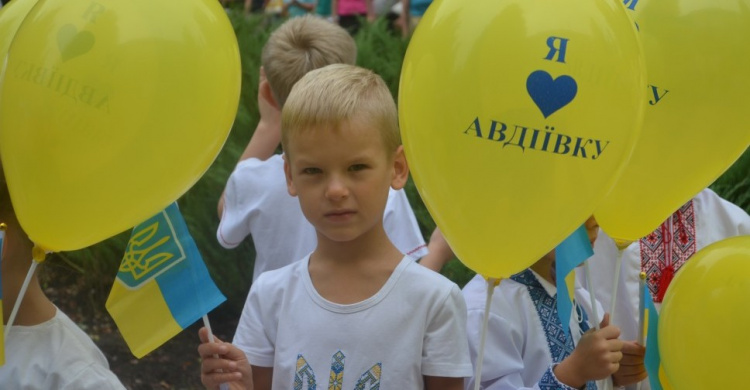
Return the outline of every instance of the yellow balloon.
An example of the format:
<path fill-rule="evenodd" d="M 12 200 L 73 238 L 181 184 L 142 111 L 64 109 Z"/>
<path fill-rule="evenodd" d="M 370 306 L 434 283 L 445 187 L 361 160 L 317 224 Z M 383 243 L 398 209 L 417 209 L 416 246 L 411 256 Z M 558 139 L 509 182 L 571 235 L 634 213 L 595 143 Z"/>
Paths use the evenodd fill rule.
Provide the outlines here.
<path fill-rule="evenodd" d="M 750 366 L 750 356 L 747 352 L 747 332 L 750 321 L 750 312 L 747 308 L 747 299 L 750 295 L 750 236 L 738 236 L 714 243 L 700 250 L 678 271 L 666 292 L 660 312 L 658 333 L 660 354 L 665 373 L 674 389 L 685 390 L 726 389 L 737 388 L 738 375 Z"/>
<path fill-rule="evenodd" d="M 710 184 L 736 161 L 750 144 L 747 115 L 750 110 L 750 100 L 746 97 L 750 88 L 750 52 L 747 47 L 750 36 L 750 0 L 626 0 L 625 5 L 638 26 L 648 72 L 647 92 L 649 97 L 641 135 L 631 158 L 620 179 L 595 214 L 602 229 L 610 236 L 621 241 L 634 241 L 649 234 L 677 209 Z"/>
<path fill-rule="evenodd" d="M 37 0 L 15 0 L 0 8 L 0 70 L 5 60 L 6 55 L 14 36 L 20 25 L 33 6 L 36 4 Z M 2 74 L 0 74 L 0 80 L 2 80 Z"/>
<path fill-rule="evenodd" d="M 0 153 L 11 195 L 20 223 L 33 241 L 46 249 L 55 251 L 79 249 L 114 235 L 153 215 L 175 200 L 194 184 L 211 164 L 223 145 L 233 122 L 239 100 L 240 80 L 240 61 L 236 38 L 224 10 L 215 0 L 132 0 L 124 1 L 70 0 L 40 0 L 21 25 L 10 48 L 0 94 Z"/>
<path fill-rule="evenodd" d="M 641 90 L 645 82 L 644 66 L 634 26 L 618 0 L 593 1 L 579 0 L 561 2 L 538 0 L 442 0 L 433 3 L 410 41 L 401 75 L 399 101 L 400 123 L 406 154 L 420 195 L 458 257 L 470 268 L 487 277 L 500 278 L 519 272 L 551 250 L 592 215 L 595 207 L 614 183 L 637 138 L 646 96 Z"/>

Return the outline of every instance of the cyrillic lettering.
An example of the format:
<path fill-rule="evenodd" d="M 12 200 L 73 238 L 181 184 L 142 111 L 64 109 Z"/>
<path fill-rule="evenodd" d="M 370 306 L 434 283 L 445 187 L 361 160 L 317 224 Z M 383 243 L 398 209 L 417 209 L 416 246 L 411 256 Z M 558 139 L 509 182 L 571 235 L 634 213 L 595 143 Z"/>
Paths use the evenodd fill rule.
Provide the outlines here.
<path fill-rule="evenodd" d="M 499 141 L 503 141 L 506 137 L 504 133 L 506 131 L 507 127 L 503 122 L 499 122 L 492 119 L 492 123 L 489 134 L 487 138 L 491 140 Z M 500 135 L 498 139 L 494 139 L 494 136 L 496 132 Z M 497 131 L 497 125 L 500 124 L 501 128 Z"/>
<path fill-rule="evenodd" d="M 95 91 L 93 88 L 84 85 L 80 90 L 80 92 L 78 96 L 80 101 L 88 105 L 92 105 L 92 103 L 94 96 Z"/>
<path fill-rule="evenodd" d="M 651 86 L 651 90 L 653 95 L 653 99 L 648 101 L 650 105 L 656 105 L 669 91 L 665 89 L 663 94 L 659 95 L 658 87 L 657 86 L 649 85 L 650 88 Z"/>
<path fill-rule="evenodd" d="M 32 72 L 32 76 L 30 81 L 36 84 L 43 84 L 47 73 L 46 69 L 45 69 L 41 67 L 36 67 L 38 68 L 34 68 Z"/>
<path fill-rule="evenodd" d="M 476 117 L 472 122 L 468 128 L 464 131 L 464 134 L 468 134 L 469 130 L 474 130 L 476 137 L 482 137 L 481 129 L 480 124 L 479 117 Z"/>
<path fill-rule="evenodd" d="M 538 136 L 540 132 L 541 131 L 537 129 L 533 129 L 533 133 L 531 139 L 530 145 L 528 147 L 531 149 L 535 149 Z"/>
<path fill-rule="evenodd" d="M 547 133 L 546 131 L 541 151 L 546 151 L 548 146 L 549 140 L 552 133 L 550 133 L 556 129 L 553 127 L 545 126 L 545 130 L 547 130 Z"/>
<path fill-rule="evenodd" d="M 98 3 L 92 2 L 86 10 L 82 16 L 85 19 L 92 23 L 95 23 L 97 18 L 106 11 L 106 7 Z"/>
<path fill-rule="evenodd" d="M 545 59 L 548 60 L 553 60 L 557 53 L 557 62 L 565 63 L 565 56 L 567 44 L 569 39 L 565 38 L 550 36 L 547 40 L 547 45 L 550 49 Z M 555 42 L 559 42 L 559 46 L 556 47 Z"/>
<path fill-rule="evenodd" d="M 508 145 L 512 145 L 521 147 L 522 151 L 525 151 L 525 147 L 523 145 L 527 128 L 522 126 L 516 125 L 515 124 L 514 132 L 509 141 L 505 142 L 502 147 L 504 147 Z M 516 144 L 511 143 L 515 138 L 519 128 L 521 129 L 521 133 L 519 139 Z"/>
<path fill-rule="evenodd" d="M 574 157 L 578 157 L 579 151 L 580 153 L 582 158 L 587 158 L 586 153 L 585 146 L 590 143 L 593 142 L 591 139 L 586 140 L 586 142 L 584 145 L 580 145 L 583 140 L 581 137 L 577 137 L 572 156 Z"/>
<path fill-rule="evenodd" d="M 596 145 L 597 153 L 596 155 L 592 155 L 592 159 L 594 159 L 594 160 L 598 158 L 606 148 L 610 142 L 611 141 L 606 141 L 606 144 L 602 148 L 601 145 L 600 140 L 596 140 L 594 141 Z"/>
<path fill-rule="evenodd" d="M 562 134 L 557 134 L 557 140 L 555 146 L 555 148 L 553 152 L 559 154 L 567 154 L 570 150 L 570 149 L 569 145 L 572 140 L 573 139 L 569 136 Z M 560 152 L 560 148 L 562 146 L 565 148 L 564 152 Z M 564 137 L 565 138 L 565 142 L 561 142 L 561 141 Z"/>
<path fill-rule="evenodd" d="M 104 95 L 95 106 L 98 109 L 102 109 L 107 113 L 109 113 L 108 99 L 108 95 Z"/>
<path fill-rule="evenodd" d="M 638 2 L 638 0 L 624 0 L 623 3 L 626 7 L 627 8 L 631 10 L 635 10 L 635 8 Z"/>

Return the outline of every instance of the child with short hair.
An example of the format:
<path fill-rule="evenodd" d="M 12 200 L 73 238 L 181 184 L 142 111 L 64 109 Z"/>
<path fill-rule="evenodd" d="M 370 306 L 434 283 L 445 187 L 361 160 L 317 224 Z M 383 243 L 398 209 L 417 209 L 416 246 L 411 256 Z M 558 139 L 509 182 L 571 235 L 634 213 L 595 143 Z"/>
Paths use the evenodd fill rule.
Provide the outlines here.
<path fill-rule="evenodd" d="M 554 273 L 555 255 L 554 249 L 526 270 L 500 282 L 495 291 L 491 302 L 484 354 L 484 362 L 480 380 L 482 389 L 502 390 L 531 389 L 593 390 L 597 388 L 594 382 L 612 376 L 614 384 L 620 386 L 636 383 L 646 377 L 643 361 L 646 349 L 632 341 L 622 341 L 618 339 L 620 332 L 618 328 L 609 324 L 609 313 L 602 318 L 589 319 L 594 304 L 598 307 L 597 313 L 604 313 L 598 302 L 591 302 L 588 292 L 577 283 L 575 291 L 575 305 L 567 334 L 563 329 L 557 311 L 557 291 Z M 468 337 L 473 361 L 477 360 L 488 282 L 478 275 L 464 287 L 463 292 L 468 308 Z M 598 225 L 593 217 L 585 223 L 592 246 L 598 234 Z M 466 389 L 472 389 L 477 378 L 472 378 L 466 382 Z M 594 329 L 594 325 L 601 320 L 600 329 Z"/>
<path fill-rule="evenodd" d="M 472 375 L 465 332 L 466 309 L 458 287 L 444 277 L 417 264 L 398 250 L 387 237 L 383 225 L 383 212 L 390 188 L 402 189 L 408 177 L 408 167 L 400 141 L 395 103 L 382 79 L 370 71 L 350 65 L 335 64 L 310 72 L 295 85 L 282 113 L 282 141 L 286 152 L 284 169 L 289 193 L 298 197 L 305 216 L 315 228 L 318 244 L 310 255 L 284 268 L 264 273 L 252 286 L 233 343 L 209 343 L 205 328 L 201 333 L 202 382 L 212 390 L 225 381 L 246 389 L 292 388 L 369 389 L 430 389 L 455 390 L 463 388 L 463 378 Z"/>
<path fill-rule="evenodd" d="M 315 230 L 303 216 L 298 199 L 288 195 L 284 178 L 282 154 L 273 154 L 281 139 L 281 127 L 280 110 L 284 105 L 293 85 L 309 71 L 334 63 L 354 64 L 356 57 L 356 45 L 348 33 L 336 25 L 310 15 L 288 20 L 271 35 L 263 50 L 258 100 L 261 117 L 254 134 L 235 169 L 230 176 L 218 207 L 221 220 L 217 232 L 217 239 L 224 248 L 235 248 L 249 235 L 253 236 L 256 252 L 253 280 L 266 271 L 276 269 L 299 259 L 314 250 L 316 241 Z M 391 190 L 384 214 L 384 222 L 388 236 L 402 252 L 419 259 L 427 253 L 424 240 L 404 190 Z"/>

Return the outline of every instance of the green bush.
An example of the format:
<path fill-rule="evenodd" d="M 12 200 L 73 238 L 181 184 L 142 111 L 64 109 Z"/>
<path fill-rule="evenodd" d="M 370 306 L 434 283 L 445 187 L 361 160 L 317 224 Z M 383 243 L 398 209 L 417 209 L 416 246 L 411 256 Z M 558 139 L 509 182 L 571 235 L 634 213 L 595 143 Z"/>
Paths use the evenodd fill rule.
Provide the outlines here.
<path fill-rule="evenodd" d="M 240 155 L 249 141 L 258 119 L 256 100 L 260 52 L 274 26 L 260 16 L 244 17 L 240 11 L 228 11 L 236 33 L 242 60 L 242 90 L 236 120 L 226 144 L 214 163 L 198 183 L 179 200 L 182 211 L 213 278 L 229 300 L 213 314 L 236 319 L 239 315 L 252 279 L 252 269 L 255 252 L 251 240 L 246 240 L 237 249 L 227 250 L 219 245 L 215 237 L 218 221 L 216 206 L 226 181 Z M 53 275 L 83 274 L 85 287 L 91 292 L 91 304 L 100 310 L 107 296 L 129 237 L 129 231 L 83 250 L 52 255 L 47 266 Z M 388 31 L 383 20 L 372 25 L 364 27 L 356 37 L 359 51 L 357 64 L 374 70 L 383 77 L 396 97 L 402 61 L 408 42 Z M 720 195 L 750 211 L 750 152 L 745 152 L 738 162 L 712 185 Z M 406 190 L 424 236 L 428 238 L 435 225 L 419 196 L 413 182 L 409 181 Z M 462 286 L 473 276 L 472 272 L 455 259 L 445 267 L 443 273 Z"/>

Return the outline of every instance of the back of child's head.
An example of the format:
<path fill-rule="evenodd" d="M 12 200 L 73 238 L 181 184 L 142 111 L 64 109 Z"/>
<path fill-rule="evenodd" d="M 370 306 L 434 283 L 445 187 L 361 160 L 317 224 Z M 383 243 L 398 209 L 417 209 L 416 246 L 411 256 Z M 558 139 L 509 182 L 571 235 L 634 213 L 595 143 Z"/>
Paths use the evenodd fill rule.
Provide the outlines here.
<path fill-rule="evenodd" d="M 268 81 L 274 96 L 279 106 L 283 107 L 294 84 L 309 71 L 331 64 L 338 63 L 354 64 L 356 60 L 356 44 L 348 32 L 337 25 L 311 15 L 307 15 L 290 19 L 273 32 L 263 49 L 261 61 Z"/>
<path fill-rule="evenodd" d="M 286 151 L 291 137 L 303 131 L 313 131 L 327 129 L 334 131 L 341 131 L 341 124 L 355 122 L 356 126 L 349 126 L 349 128 L 376 128 L 380 133 L 386 150 L 390 156 L 401 145 L 396 105 L 390 92 L 382 78 L 370 70 L 347 64 L 333 64 L 309 72 L 295 84 L 282 111 L 282 145 Z"/>

